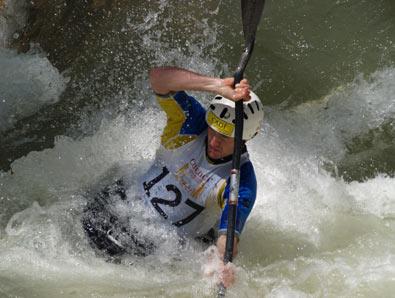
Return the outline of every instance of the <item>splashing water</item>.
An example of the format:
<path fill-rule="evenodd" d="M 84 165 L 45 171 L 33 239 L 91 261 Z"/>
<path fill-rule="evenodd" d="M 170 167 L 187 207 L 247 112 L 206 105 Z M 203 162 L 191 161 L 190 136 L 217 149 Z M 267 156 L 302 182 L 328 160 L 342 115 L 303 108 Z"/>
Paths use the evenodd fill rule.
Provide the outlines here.
<path fill-rule="evenodd" d="M 14 51 L 0 48 L 0 132 L 12 128 L 15 123 L 24 117 L 30 116 L 37 112 L 43 106 L 56 103 L 65 88 L 67 81 L 51 64 L 43 55 L 31 53 L 23 54 L 18 54 Z"/>

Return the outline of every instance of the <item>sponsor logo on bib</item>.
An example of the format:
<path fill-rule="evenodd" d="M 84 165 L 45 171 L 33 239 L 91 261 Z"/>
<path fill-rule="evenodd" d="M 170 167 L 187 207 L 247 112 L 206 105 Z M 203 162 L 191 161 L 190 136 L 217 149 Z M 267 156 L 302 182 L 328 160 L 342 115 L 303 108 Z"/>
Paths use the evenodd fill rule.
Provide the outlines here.
<path fill-rule="evenodd" d="M 188 191 L 193 198 L 197 198 L 201 194 L 204 189 L 205 185 L 211 180 L 211 177 L 200 168 L 195 159 L 192 159 L 187 163 L 182 166 L 176 173 L 176 177 L 179 182 L 184 188 L 184 189 Z"/>

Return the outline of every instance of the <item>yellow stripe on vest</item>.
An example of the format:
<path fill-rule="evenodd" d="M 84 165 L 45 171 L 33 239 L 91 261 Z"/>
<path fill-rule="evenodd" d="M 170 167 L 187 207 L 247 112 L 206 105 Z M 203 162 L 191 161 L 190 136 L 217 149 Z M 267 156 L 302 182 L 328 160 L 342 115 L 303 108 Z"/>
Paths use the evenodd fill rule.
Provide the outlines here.
<path fill-rule="evenodd" d="M 162 134 L 161 139 L 161 144 L 167 149 L 175 149 L 195 139 L 197 136 L 189 135 L 179 135 L 180 131 L 186 119 L 184 112 L 182 109 L 174 99 L 170 97 L 168 98 L 157 97 L 158 102 L 161 107 L 167 115 L 167 124 Z"/>
<path fill-rule="evenodd" d="M 217 202 L 220 208 L 223 209 L 225 206 L 225 200 L 223 196 L 224 196 L 224 193 L 226 185 L 226 180 L 224 181 L 222 181 L 222 183 L 218 191 L 217 196 Z"/>

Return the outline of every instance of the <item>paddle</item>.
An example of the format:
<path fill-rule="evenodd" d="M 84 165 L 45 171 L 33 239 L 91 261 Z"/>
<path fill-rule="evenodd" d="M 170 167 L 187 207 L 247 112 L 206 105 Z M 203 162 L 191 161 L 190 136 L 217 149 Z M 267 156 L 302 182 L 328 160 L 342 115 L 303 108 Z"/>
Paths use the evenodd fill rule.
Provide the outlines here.
<path fill-rule="evenodd" d="M 240 161 L 242 146 L 243 118 L 244 114 L 242 100 L 236 102 L 235 107 L 236 111 L 235 128 L 235 143 L 230 181 L 230 194 L 228 204 L 228 220 L 226 240 L 226 245 L 224 259 L 225 264 L 233 260 L 233 251 L 236 219 L 237 201 L 238 203 Z M 243 78 L 244 71 L 251 56 L 254 45 L 256 31 L 263 11 L 265 0 L 241 0 L 242 19 L 245 44 L 245 49 L 242 55 L 238 66 L 234 75 L 234 85 L 238 84 Z M 219 285 L 218 297 L 224 297 L 225 295 L 226 289 L 222 283 Z"/>

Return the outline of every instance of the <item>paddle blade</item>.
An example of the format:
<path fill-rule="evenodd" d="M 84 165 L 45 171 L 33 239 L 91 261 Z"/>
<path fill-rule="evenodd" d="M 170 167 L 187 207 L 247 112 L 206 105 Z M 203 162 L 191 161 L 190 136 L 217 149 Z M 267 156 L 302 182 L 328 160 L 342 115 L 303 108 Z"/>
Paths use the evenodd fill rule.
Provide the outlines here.
<path fill-rule="evenodd" d="M 242 18 L 244 36 L 246 45 L 255 39 L 255 34 L 264 8 L 265 0 L 241 0 Z"/>

